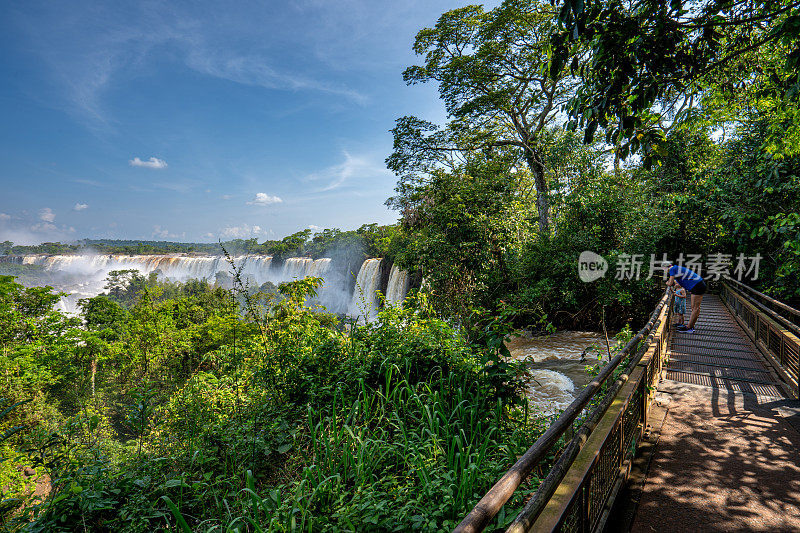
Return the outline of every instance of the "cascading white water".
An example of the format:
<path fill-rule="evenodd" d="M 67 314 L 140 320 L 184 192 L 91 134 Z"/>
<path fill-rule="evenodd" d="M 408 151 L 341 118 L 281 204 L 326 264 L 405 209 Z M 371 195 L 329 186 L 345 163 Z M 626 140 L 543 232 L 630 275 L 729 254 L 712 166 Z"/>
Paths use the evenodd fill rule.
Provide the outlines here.
<path fill-rule="evenodd" d="M 556 414 L 572 402 L 578 392 L 590 382 L 592 377 L 586 370 L 587 365 L 597 364 L 597 351 L 588 348 L 592 346 L 602 346 L 601 352 L 605 351 L 604 337 L 603 333 L 571 331 L 561 331 L 551 335 L 536 337 L 524 335 L 508 340 L 506 344 L 513 359 L 523 363 L 523 376 L 527 384 L 527 395 L 533 405 L 543 414 L 548 416 Z"/>
<path fill-rule="evenodd" d="M 375 316 L 378 306 L 378 297 L 376 292 L 379 288 L 382 258 L 372 258 L 364 261 L 357 276 L 356 283 L 348 311 L 348 316 L 358 316 L 368 320 Z"/>
<path fill-rule="evenodd" d="M 313 262 L 307 273 L 307 276 L 318 277 L 324 278 L 324 275 L 330 270 L 331 264 L 331 258 L 322 258 L 314 261 Z"/>
<path fill-rule="evenodd" d="M 192 279 L 206 279 L 211 282 L 215 281 L 218 273 L 232 273 L 232 267 L 224 256 L 152 255 L 87 254 L 83 255 L 34 255 L 19 257 L 18 263 L 29 265 L 39 265 L 52 274 L 51 285 L 68 294 L 58 305 L 59 309 L 71 313 L 78 312 L 77 301 L 82 298 L 89 298 L 103 292 L 106 279 L 110 271 L 133 269 L 146 276 L 157 271 L 161 278 L 182 282 Z M 259 286 L 266 282 L 279 283 L 311 276 L 323 278 L 323 284 L 318 293 L 316 300 L 332 312 L 348 313 L 351 308 L 359 314 L 359 305 L 352 306 L 354 298 L 348 288 L 347 277 L 344 273 L 335 271 L 330 258 L 313 259 L 305 257 L 285 259 L 282 266 L 273 266 L 271 256 L 251 255 L 241 255 L 232 258 L 244 281 L 252 286 Z M 372 310 L 377 307 L 377 300 L 374 294 L 380 278 L 379 271 L 380 259 L 365 261 L 362 271 L 367 264 L 374 265 L 375 269 L 369 276 L 361 275 L 359 283 Z"/>
<path fill-rule="evenodd" d="M 306 277 L 307 273 L 314 261 L 310 258 L 304 257 L 299 258 L 287 258 L 284 262 L 281 277 L 281 281 L 289 281 L 295 279 L 301 279 Z"/>
<path fill-rule="evenodd" d="M 402 304 L 408 291 L 410 280 L 408 273 L 404 270 L 400 269 L 397 265 L 392 265 L 388 282 L 386 294 L 386 300 L 388 304 L 395 305 Z"/>
<path fill-rule="evenodd" d="M 240 270 L 240 275 L 243 280 L 260 285 L 267 281 L 271 281 L 270 272 L 272 260 L 271 256 L 252 256 L 247 256 L 233 257 L 234 263 Z M 227 261 L 222 261 L 228 266 Z M 221 257 L 215 260 L 220 261 Z"/>

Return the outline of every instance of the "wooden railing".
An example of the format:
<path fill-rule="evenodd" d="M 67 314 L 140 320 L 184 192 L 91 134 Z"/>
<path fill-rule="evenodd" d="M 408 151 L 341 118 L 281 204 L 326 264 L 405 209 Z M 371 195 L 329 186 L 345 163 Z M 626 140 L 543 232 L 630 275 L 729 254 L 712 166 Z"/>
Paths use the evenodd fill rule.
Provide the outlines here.
<path fill-rule="evenodd" d="M 607 517 L 607 509 L 622 484 L 639 441 L 661 371 L 671 329 L 672 296 L 666 291 L 647 323 L 600 372 L 563 413 L 490 490 L 456 528 L 455 532 L 479 532 L 487 526 L 520 485 L 549 453 L 553 451 L 564 435 L 575 434 L 562 450 L 547 476 L 507 531 L 515 533 L 526 531 L 595 531 L 601 527 Z M 575 432 L 575 423 L 580 415 L 585 415 L 580 426 Z"/>
<path fill-rule="evenodd" d="M 800 317 L 800 312 L 737 281 L 729 278 L 723 281 L 721 290 L 723 301 L 751 339 L 784 382 L 783 387 L 790 396 L 800 399 L 800 327 L 794 323 L 793 318 Z"/>

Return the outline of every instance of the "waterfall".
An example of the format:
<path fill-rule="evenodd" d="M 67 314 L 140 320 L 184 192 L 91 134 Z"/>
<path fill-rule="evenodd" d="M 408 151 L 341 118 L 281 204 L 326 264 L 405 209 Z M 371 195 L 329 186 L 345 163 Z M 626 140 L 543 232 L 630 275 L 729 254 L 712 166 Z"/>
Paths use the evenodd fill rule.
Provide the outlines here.
<path fill-rule="evenodd" d="M 181 281 L 189 279 L 205 279 L 213 280 L 218 272 L 228 270 L 229 266 L 221 256 L 204 256 L 194 257 L 171 255 L 144 255 L 134 256 L 111 254 L 107 255 L 74 255 L 28 256 L 23 257 L 23 264 L 34 264 L 43 266 L 45 270 L 55 272 L 59 271 L 90 276 L 105 276 L 112 270 L 134 269 L 145 275 L 158 271 L 166 278 Z M 253 276 L 258 280 L 266 281 L 271 257 L 253 256 L 236 258 L 244 262 L 248 274 Z M 249 263 L 254 266 L 248 268 Z"/>
<path fill-rule="evenodd" d="M 382 259 L 378 258 L 372 258 L 364 261 L 359 271 L 347 315 L 364 317 L 366 321 L 375 316 L 379 304 L 376 292 L 379 288 L 381 272 L 380 268 Z"/>
<path fill-rule="evenodd" d="M 280 281 L 291 281 L 295 279 L 301 279 L 306 277 L 308 271 L 314 261 L 310 258 L 304 257 L 299 258 L 287 258 L 284 263 L 282 272 L 280 277 Z"/>
<path fill-rule="evenodd" d="M 323 259 L 318 259 L 313 262 L 307 273 L 307 276 L 316 277 L 323 277 L 324 279 L 324 274 L 328 272 L 330 268 L 331 264 L 331 258 L 321 258 Z"/>
<path fill-rule="evenodd" d="M 240 258 L 234 258 L 234 264 L 240 269 L 240 274 L 243 280 L 250 281 L 258 286 L 260 286 L 271 278 L 270 274 L 272 258 L 271 256 L 254 256 L 244 256 Z"/>
<path fill-rule="evenodd" d="M 87 254 L 83 255 L 30 255 L 5 258 L 6 262 L 15 262 L 26 265 L 40 265 L 49 275 L 48 284 L 70 295 L 58 304 L 60 309 L 73 313 L 77 311 L 77 299 L 90 298 L 104 291 L 105 280 L 110 271 L 135 269 L 145 276 L 157 271 L 163 279 L 182 282 L 192 279 L 205 279 L 213 283 L 218 273 L 231 271 L 231 266 L 224 256 L 168 254 L 155 255 Z M 350 292 L 347 273 L 335 267 L 330 258 L 313 259 L 306 257 L 286 258 L 280 266 L 274 264 L 271 256 L 253 255 L 240 255 L 232 258 L 244 281 L 256 288 L 268 281 L 276 284 L 310 276 L 324 278 L 316 300 L 332 312 L 349 314 L 355 316 L 373 316 L 378 306 L 377 292 L 381 277 L 381 259 L 367 259 L 362 265 L 357 277 L 356 291 Z M 408 287 L 408 275 L 400 269 L 392 268 L 388 291 L 389 302 L 396 303 L 401 302 Z"/>
<path fill-rule="evenodd" d="M 410 279 L 408 273 L 404 270 L 400 269 L 397 265 L 392 265 L 388 282 L 386 294 L 386 300 L 388 304 L 395 305 L 401 304 L 404 300 L 409 287 Z"/>

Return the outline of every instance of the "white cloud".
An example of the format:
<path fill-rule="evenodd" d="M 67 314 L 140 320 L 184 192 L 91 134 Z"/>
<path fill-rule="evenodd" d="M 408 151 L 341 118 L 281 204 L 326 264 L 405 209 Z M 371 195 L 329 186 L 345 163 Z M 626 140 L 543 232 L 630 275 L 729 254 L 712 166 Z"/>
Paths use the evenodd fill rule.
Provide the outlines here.
<path fill-rule="evenodd" d="M 157 225 L 153 227 L 152 237 L 166 238 L 169 234 L 169 232 L 166 228 L 163 229 L 159 226 Z"/>
<path fill-rule="evenodd" d="M 49 222 L 41 222 L 31 226 L 30 229 L 35 232 L 53 232 L 58 230 L 57 226 Z"/>
<path fill-rule="evenodd" d="M 233 198 L 233 196 L 228 194 L 225 194 L 220 197 L 223 200 L 229 200 Z"/>
<path fill-rule="evenodd" d="M 78 183 L 95 187 L 106 187 L 107 185 L 103 183 L 94 180 L 84 179 L 76 179 L 72 180 L 73 182 Z"/>
<path fill-rule="evenodd" d="M 153 238 L 168 239 L 177 239 L 185 237 L 185 232 L 179 234 L 170 232 L 167 228 L 163 228 L 159 225 L 155 225 L 153 228 L 153 231 L 151 235 Z"/>
<path fill-rule="evenodd" d="M 76 203 L 74 207 L 73 208 L 74 211 L 81 211 L 86 209 L 89 207 L 88 204 L 82 203 Z"/>
<path fill-rule="evenodd" d="M 315 232 L 320 230 L 322 229 L 324 229 L 319 226 L 315 225 L 311 224 L 313 225 L 308 225 L 308 229 L 310 229 Z"/>
<path fill-rule="evenodd" d="M 155 169 L 163 169 L 168 166 L 166 161 L 155 157 L 151 157 L 147 160 L 143 160 L 138 157 L 133 157 L 135 158 L 129 161 L 130 166 L 137 167 L 141 167 Z"/>
<path fill-rule="evenodd" d="M 45 222 L 51 223 L 55 220 L 56 216 L 52 209 L 48 207 L 39 210 L 39 219 Z"/>
<path fill-rule="evenodd" d="M 360 179 L 371 179 L 377 176 L 392 175 L 383 165 L 373 161 L 369 158 L 365 156 L 355 156 L 343 149 L 344 162 L 339 164 L 330 166 L 318 172 L 308 175 L 305 179 L 309 181 L 315 181 L 326 182 L 328 183 L 315 191 L 322 192 L 334 190 L 344 185 L 349 181 Z"/>
<path fill-rule="evenodd" d="M 345 97 L 359 104 L 363 104 L 367 101 L 367 97 L 359 92 L 348 87 L 327 82 L 297 73 L 280 71 L 270 66 L 267 59 L 263 57 L 232 54 L 222 54 L 217 50 L 213 50 L 202 47 L 191 49 L 186 60 L 188 66 L 194 70 L 206 75 L 227 80 L 244 85 L 258 86 L 267 89 L 290 90 L 306 90 L 322 92 Z"/>
<path fill-rule="evenodd" d="M 11 218 L 11 216 L 5 213 L 0 213 L 0 220 L 10 220 Z"/>
<path fill-rule="evenodd" d="M 246 203 L 249 205 L 265 206 L 278 203 L 282 203 L 284 201 L 282 199 L 276 196 L 272 196 L 265 193 L 257 193 L 255 197 L 252 201 Z"/>
<path fill-rule="evenodd" d="M 256 225 L 251 226 L 245 223 L 240 226 L 227 227 L 222 230 L 220 235 L 224 238 L 247 238 L 254 237 L 265 234 L 265 232 L 260 226 Z"/>

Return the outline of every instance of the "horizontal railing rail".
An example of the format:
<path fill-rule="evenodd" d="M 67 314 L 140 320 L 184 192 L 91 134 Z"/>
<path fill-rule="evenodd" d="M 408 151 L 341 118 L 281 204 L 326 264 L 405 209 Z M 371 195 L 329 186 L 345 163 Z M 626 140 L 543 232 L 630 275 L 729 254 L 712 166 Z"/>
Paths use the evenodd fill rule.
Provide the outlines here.
<path fill-rule="evenodd" d="M 752 300 L 757 301 L 766 309 L 776 314 L 796 327 L 800 327 L 800 310 L 794 308 L 784 303 L 758 291 L 751 287 L 726 275 L 724 281 L 749 296 Z"/>
<path fill-rule="evenodd" d="M 455 529 L 458 533 L 483 531 L 522 483 L 565 435 L 574 428 L 574 423 L 594 399 L 596 404 L 563 450 L 547 476 L 508 531 L 525 531 L 547 503 L 596 427 L 601 424 L 606 412 L 620 396 L 633 370 L 637 370 L 643 355 L 652 348 L 654 339 L 658 338 L 659 367 L 669 329 L 672 297 L 668 290 L 662 297 L 646 324 L 602 369 L 555 421 L 484 496 Z M 640 427 L 648 406 L 641 402 L 633 401 L 639 406 L 634 427 Z M 639 399 L 647 397 L 647 393 L 637 389 L 629 394 L 628 402 L 636 391 L 642 394 Z M 657 373 L 648 377 L 649 382 L 659 379 Z M 634 434 L 629 426 L 625 434 Z M 626 361 L 624 368 L 620 369 L 622 361 Z M 655 371 L 653 366 L 648 372 Z M 653 335 L 658 330 L 659 336 Z"/>
<path fill-rule="evenodd" d="M 785 317 L 770 309 L 745 291 L 757 292 L 735 280 L 727 279 L 722 283 L 722 299 L 744 330 L 785 383 L 786 392 L 800 400 L 800 328 L 792 323 Z M 774 301 L 789 309 L 794 310 L 780 302 Z"/>

